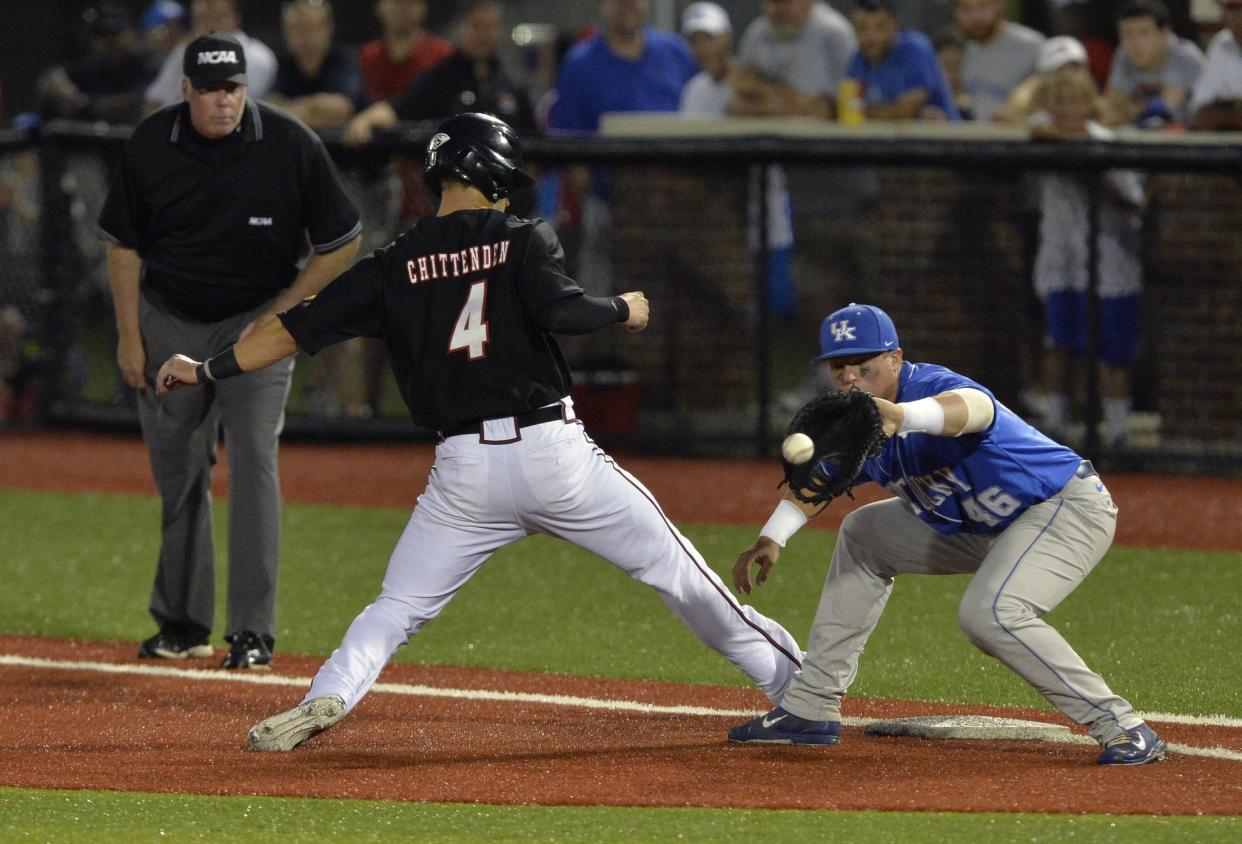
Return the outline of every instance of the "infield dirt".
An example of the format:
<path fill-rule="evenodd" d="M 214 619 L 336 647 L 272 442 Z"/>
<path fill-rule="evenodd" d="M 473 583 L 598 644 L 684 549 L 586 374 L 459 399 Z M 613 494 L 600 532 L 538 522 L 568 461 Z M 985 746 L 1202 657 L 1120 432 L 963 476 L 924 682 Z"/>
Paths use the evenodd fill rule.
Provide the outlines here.
<path fill-rule="evenodd" d="M 1242 806 L 1242 762 L 1173 752 L 1160 764 L 1120 770 L 1097 767 L 1093 746 L 1026 741 L 944 741 L 866 736 L 859 727 L 845 727 L 842 744 L 832 748 L 735 747 L 724 740 L 735 718 L 602 711 L 543 703 L 465 700 L 373 693 L 340 725 L 291 754 L 256 754 L 243 748 L 251 724 L 298 701 L 302 687 L 252 685 L 220 678 L 220 682 L 77 669 L 0 665 L 0 785 L 242 795 L 252 794 L 511 804 L 664 806 L 1159 814 L 1237 814 Z M 1114 475 L 1105 478 L 1120 507 L 1119 545 L 1242 550 L 1242 485 L 1233 480 Z M 288 501 L 410 508 L 434 460 L 430 445 L 336 446 L 285 444 L 281 452 L 282 486 Z M 19 431 L 0 438 L 0 486 L 48 490 L 154 494 L 145 451 L 138 437 Z M 676 521 L 761 524 L 777 498 L 778 471 L 771 462 L 627 459 L 620 461 L 649 487 Z M 387 667 L 380 682 L 552 694 L 758 712 L 768 707 L 758 692 L 728 688 L 402 664 Z M 92 643 L 0 636 L 0 655 L 136 666 L 133 643 Z M 1054 722 L 1052 712 L 853 698 L 844 713 L 855 718 L 974 713 Z M 1242 752 L 1242 729 L 1155 723 L 1162 736 L 1173 743 Z M 321 658 L 281 654 L 274 676 L 307 678 L 317 669 Z M 817 526 L 834 530 L 849 510 L 882 495 L 866 487 L 855 502 L 836 503 Z M 213 489 L 227 495 L 227 465 L 221 464 Z M 729 496 L 705 496 L 702 491 L 724 489 Z"/>

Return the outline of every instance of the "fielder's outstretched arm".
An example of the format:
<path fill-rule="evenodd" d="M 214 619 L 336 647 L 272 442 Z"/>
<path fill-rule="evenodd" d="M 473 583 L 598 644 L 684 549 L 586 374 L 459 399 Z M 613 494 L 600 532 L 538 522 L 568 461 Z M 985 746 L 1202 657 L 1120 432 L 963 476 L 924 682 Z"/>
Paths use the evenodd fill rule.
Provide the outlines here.
<path fill-rule="evenodd" d="M 173 390 L 262 369 L 294 354 L 297 350 L 296 342 L 281 320 L 274 315 L 268 315 L 245 337 L 225 351 L 204 362 L 199 362 L 180 354 L 173 355 L 160 368 L 156 381 L 158 395 L 163 395 Z"/>
<path fill-rule="evenodd" d="M 878 397 L 873 397 L 882 418 L 886 437 L 903 432 L 921 432 L 936 436 L 959 436 L 983 431 L 990 427 L 995 417 L 995 409 L 991 399 L 979 389 L 963 387 L 911 402 L 893 403 Z"/>

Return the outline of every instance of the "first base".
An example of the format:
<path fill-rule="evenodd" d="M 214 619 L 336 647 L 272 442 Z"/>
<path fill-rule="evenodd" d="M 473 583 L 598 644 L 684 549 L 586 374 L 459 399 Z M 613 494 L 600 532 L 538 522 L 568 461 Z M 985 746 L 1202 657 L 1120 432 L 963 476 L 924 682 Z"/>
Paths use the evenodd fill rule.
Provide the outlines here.
<path fill-rule="evenodd" d="M 878 721 L 866 726 L 865 733 L 873 735 L 950 739 L 981 739 L 1067 741 L 1073 737 L 1068 727 L 1062 725 L 998 717 L 971 715 L 952 715 L 948 716 L 919 716 Z"/>

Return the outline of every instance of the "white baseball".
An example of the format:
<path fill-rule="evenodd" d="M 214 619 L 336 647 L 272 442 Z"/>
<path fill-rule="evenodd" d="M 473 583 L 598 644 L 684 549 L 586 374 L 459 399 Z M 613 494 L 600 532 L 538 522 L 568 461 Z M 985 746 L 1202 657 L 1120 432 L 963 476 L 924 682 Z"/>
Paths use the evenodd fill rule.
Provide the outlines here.
<path fill-rule="evenodd" d="M 782 454 L 785 460 L 792 464 L 799 465 L 809 461 L 814 456 L 814 442 L 808 435 L 799 432 L 789 436 L 782 442 Z"/>

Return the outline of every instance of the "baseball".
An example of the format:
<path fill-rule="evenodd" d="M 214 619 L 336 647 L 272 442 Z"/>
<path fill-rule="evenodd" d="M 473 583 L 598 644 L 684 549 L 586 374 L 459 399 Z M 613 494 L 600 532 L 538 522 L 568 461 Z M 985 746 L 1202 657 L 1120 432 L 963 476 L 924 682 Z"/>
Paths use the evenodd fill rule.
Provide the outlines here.
<path fill-rule="evenodd" d="M 792 464 L 799 465 L 808 461 L 814 456 L 814 441 L 808 436 L 801 432 L 792 434 L 785 439 L 782 445 L 782 454 L 785 460 Z"/>

